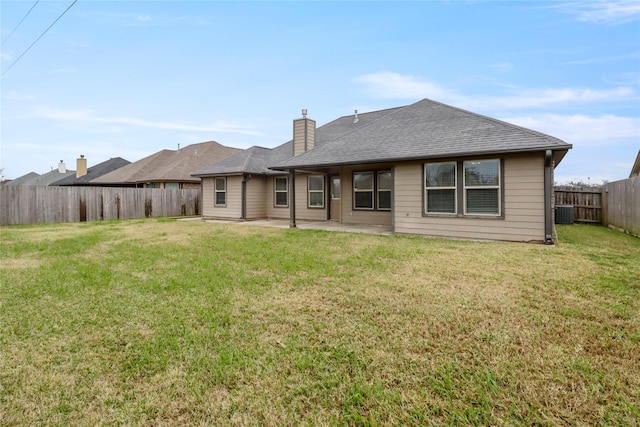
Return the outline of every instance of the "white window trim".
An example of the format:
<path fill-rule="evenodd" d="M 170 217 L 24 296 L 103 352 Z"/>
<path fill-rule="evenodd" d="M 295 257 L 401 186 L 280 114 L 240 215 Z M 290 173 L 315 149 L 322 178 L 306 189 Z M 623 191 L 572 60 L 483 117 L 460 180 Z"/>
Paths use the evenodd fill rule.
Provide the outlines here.
<path fill-rule="evenodd" d="M 307 203 L 308 201 L 307 207 L 314 209 L 323 209 L 325 206 L 325 179 L 323 175 L 311 175 L 307 177 L 307 188 L 308 194 Z M 322 190 L 311 190 L 309 184 L 309 180 L 312 178 L 320 178 L 322 185 Z M 322 193 L 322 205 L 311 205 L 311 193 Z"/>
<path fill-rule="evenodd" d="M 214 206 L 217 207 L 226 207 L 227 197 L 227 182 L 226 177 L 218 177 L 214 178 Z M 217 203 L 218 197 L 217 198 L 218 193 L 224 193 L 225 197 L 224 195 L 225 203 L 223 204 L 219 204 Z M 218 190 L 217 185 L 218 180 L 223 180 L 224 184 L 224 190 Z"/>
<path fill-rule="evenodd" d="M 457 190 L 458 181 L 457 177 L 458 171 L 458 165 L 456 161 L 452 162 L 432 162 L 423 164 L 424 188 L 424 210 L 425 214 L 430 215 L 456 215 L 458 210 L 458 188 Z M 455 171 L 454 186 L 427 187 L 427 165 L 437 165 L 439 164 L 453 164 L 455 168 L 454 171 Z M 454 190 L 454 212 L 430 212 L 428 205 L 428 190 Z"/>
<path fill-rule="evenodd" d="M 474 216 L 497 217 L 501 216 L 501 208 L 502 204 L 501 195 L 501 161 L 498 159 L 485 159 L 477 160 L 471 159 L 473 160 L 466 160 L 462 162 L 463 191 L 464 209 L 464 214 L 468 216 Z M 486 186 L 467 186 L 466 184 L 465 163 L 474 161 L 496 161 L 498 165 L 497 177 L 498 179 L 498 185 Z M 497 213 L 485 213 L 467 212 L 467 190 L 472 190 L 475 189 L 497 189 Z"/>
<path fill-rule="evenodd" d="M 274 207 L 283 208 L 288 207 L 289 205 L 289 201 L 288 192 L 289 194 L 288 185 L 288 177 L 274 177 L 273 186 L 274 184 Z M 278 204 L 277 201 L 277 193 L 285 193 L 287 197 L 286 198 L 286 203 L 284 204 Z M 283 190 L 279 190 L 278 191 L 276 181 L 279 179 L 284 179 L 285 181 L 285 189 Z"/>

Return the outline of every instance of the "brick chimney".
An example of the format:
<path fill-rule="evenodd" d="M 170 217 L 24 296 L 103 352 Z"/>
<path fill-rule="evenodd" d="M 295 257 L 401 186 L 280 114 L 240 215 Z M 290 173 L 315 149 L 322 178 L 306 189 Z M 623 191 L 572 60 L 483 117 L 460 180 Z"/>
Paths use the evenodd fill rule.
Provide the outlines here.
<path fill-rule="evenodd" d="M 76 178 L 79 178 L 87 174 L 87 159 L 84 158 L 84 155 L 80 155 L 80 158 L 77 159 Z"/>
<path fill-rule="evenodd" d="M 302 113 L 303 117 L 293 121 L 293 155 L 296 156 L 314 148 L 315 146 L 315 134 L 316 124 L 315 120 L 307 118 L 307 110 L 303 108 Z"/>

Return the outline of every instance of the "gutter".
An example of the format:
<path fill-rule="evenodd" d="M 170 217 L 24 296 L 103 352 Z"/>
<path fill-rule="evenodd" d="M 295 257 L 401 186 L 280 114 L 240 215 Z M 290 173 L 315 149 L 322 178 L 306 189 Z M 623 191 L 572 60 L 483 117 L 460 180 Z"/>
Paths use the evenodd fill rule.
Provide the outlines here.
<path fill-rule="evenodd" d="M 332 162 L 326 162 L 315 164 L 300 164 L 276 165 L 268 167 L 268 169 L 279 171 L 291 170 L 289 168 L 305 168 L 309 169 L 345 166 L 364 165 L 383 163 L 394 163 L 436 159 L 454 159 L 472 157 L 489 157 L 497 155 L 510 154 L 531 153 L 543 151 L 567 151 L 573 147 L 570 143 L 565 146 L 553 146 L 494 151 L 480 151 L 460 153 L 447 153 L 432 155 L 409 156 L 372 159 Z M 305 153 L 298 155 L 302 157 Z"/>
<path fill-rule="evenodd" d="M 545 228 L 545 237 L 544 244 L 553 244 L 553 239 L 552 232 L 553 234 L 552 211 L 552 199 L 553 192 L 551 180 L 552 154 L 552 150 L 546 150 L 544 162 L 544 206 Z"/>

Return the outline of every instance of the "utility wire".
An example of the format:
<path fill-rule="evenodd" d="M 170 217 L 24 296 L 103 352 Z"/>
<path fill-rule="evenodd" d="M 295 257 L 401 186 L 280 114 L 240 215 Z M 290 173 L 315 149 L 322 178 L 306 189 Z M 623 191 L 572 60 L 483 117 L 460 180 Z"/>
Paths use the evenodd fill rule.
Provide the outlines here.
<path fill-rule="evenodd" d="M 36 1 L 26 14 L 16 26 L 2 43 L 1 45 L 3 46 L 9 39 L 17 29 L 28 16 L 35 7 L 38 4 L 39 0 L 36 0 Z"/>
<path fill-rule="evenodd" d="M 62 13 L 32 44 L 0 75 L 2 77 L 22 58 L 41 38 L 54 26 L 78 0 L 74 0 Z"/>

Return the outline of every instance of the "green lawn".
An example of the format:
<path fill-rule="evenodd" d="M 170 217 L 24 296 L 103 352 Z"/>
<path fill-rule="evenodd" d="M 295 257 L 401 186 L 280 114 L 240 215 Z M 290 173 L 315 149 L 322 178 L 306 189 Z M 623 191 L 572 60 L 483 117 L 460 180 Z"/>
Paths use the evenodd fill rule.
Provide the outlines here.
<path fill-rule="evenodd" d="M 167 220 L 5 227 L 0 230 L 0 425 L 545 425 L 637 425 L 640 418 L 640 240 L 602 227 L 575 225 L 557 227 L 561 244 L 554 246 L 353 234 Z"/>

